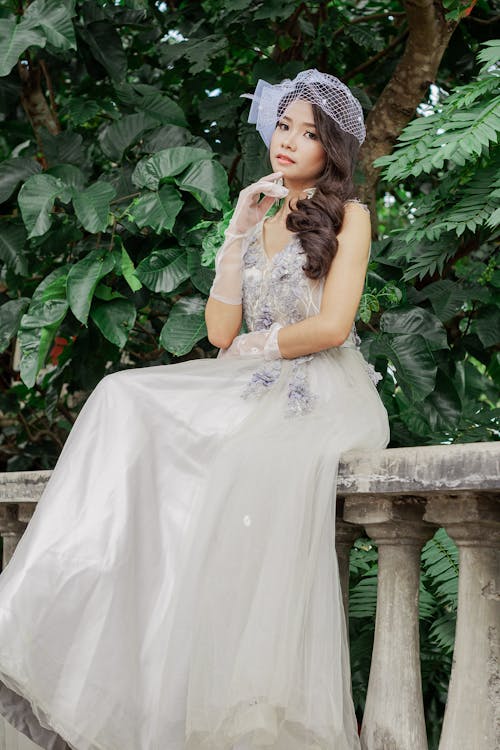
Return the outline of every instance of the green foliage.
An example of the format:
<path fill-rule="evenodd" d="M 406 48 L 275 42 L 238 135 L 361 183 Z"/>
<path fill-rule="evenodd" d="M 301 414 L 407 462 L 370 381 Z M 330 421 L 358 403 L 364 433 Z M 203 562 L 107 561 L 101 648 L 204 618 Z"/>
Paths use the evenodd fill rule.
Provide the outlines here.
<path fill-rule="evenodd" d="M 384 322 L 389 311 L 381 316 L 379 333 L 365 337 L 365 353 L 381 367 L 394 371 L 398 384 L 391 405 L 392 433 L 397 442 L 410 443 L 418 434 L 421 443 L 499 439 L 497 346 L 499 342 L 500 300 L 497 277 L 500 269 L 500 257 L 496 249 L 500 211 L 500 153 L 498 147 L 498 134 L 500 130 L 500 41 L 489 41 L 477 57 L 483 64 L 473 82 L 456 88 L 433 108 L 433 113 L 414 119 L 400 135 L 394 153 L 375 160 L 387 181 L 407 180 L 412 187 L 411 198 L 404 206 L 405 220 L 382 244 L 377 258 L 382 278 L 400 268 L 403 281 L 414 283 L 405 288 L 405 298 L 417 315 L 414 326 L 403 316 L 404 326 L 396 332 L 388 329 Z M 399 357 L 399 350 L 421 370 L 417 384 L 409 383 L 404 371 L 407 363 Z M 430 313 L 440 322 L 440 338 L 434 341 L 429 324 Z M 412 330 L 414 355 L 400 338 Z M 473 374 L 478 360 L 483 365 Z M 419 333 L 420 347 L 415 343 Z"/>
<path fill-rule="evenodd" d="M 266 149 L 246 119 L 248 102 L 241 98 L 261 76 L 274 82 L 311 66 L 333 71 L 352 86 L 368 114 L 403 50 L 392 45 L 395 32 L 404 36 L 406 20 L 398 2 L 385 0 L 382 6 L 327 2 L 320 12 L 317 4 L 209 1 L 178 5 L 174 13 L 168 4 L 34 0 L 19 14 L 7 0 L 0 0 L 4 68 L 0 146 L 5 160 L 0 165 L 1 228 L 0 233 L 0 337 L 9 374 L 0 408 L 11 414 L 18 365 L 24 382 L 37 392 L 55 442 L 64 440 L 69 424 L 91 388 L 107 372 L 124 367 L 168 363 L 179 357 L 214 355 L 206 337 L 202 308 L 213 278 L 213 262 L 239 188 L 266 172 Z M 462 54 L 464 75 L 429 117 L 416 117 L 396 151 L 399 184 L 382 183 L 378 207 L 382 233 L 375 241 L 357 321 L 364 354 L 385 377 L 378 387 L 391 418 L 392 445 L 495 438 L 499 368 L 494 329 L 498 327 L 497 279 L 491 206 L 496 199 L 496 45 L 488 42 L 479 53 L 480 74 L 471 82 L 472 36 L 480 27 L 471 26 L 452 54 Z M 450 137 L 465 164 L 442 158 L 434 131 L 449 119 L 450 128 L 438 138 Z M 61 273 L 53 300 L 35 299 L 38 286 L 56 272 Z M 26 77 L 37 99 L 36 119 L 19 106 Z M 26 469 L 37 465 L 26 447 L 27 431 L 20 425 L 17 440 L 26 455 Z M 381 62 L 356 73 L 361 58 L 382 53 Z M 446 62 L 442 80 L 457 81 L 452 61 Z M 465 4 L 451 1 L 446 12 L 463 16 Z M 385 207 L 383 191 L 395 196 L 400 207 Z M 21 468 L 23 461 L 5 452 L 4 460 Z M 400 231 L 386 235 L 385 227 Z"/>

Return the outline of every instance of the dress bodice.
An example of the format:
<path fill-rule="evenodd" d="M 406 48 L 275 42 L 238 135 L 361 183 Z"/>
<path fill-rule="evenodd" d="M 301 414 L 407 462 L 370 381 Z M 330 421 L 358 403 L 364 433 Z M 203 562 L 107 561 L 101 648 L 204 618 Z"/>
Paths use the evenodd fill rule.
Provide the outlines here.
<path fill-rule="evenodd" d="M 268 329 L 275 321 L 285 325 L 290 325 L 319 312 L 323 288 L 324 280 L 315 280 L 308 278 L 302 270 L 306 257 L 299 239 L 296 235 L 277 253 L 270 258 L 266 254 L 263 242 L 263 220 L 257 224 L 249 237 L 248 244 L 243 257 L 243 310 L 245 321 L 249 331 Z"/>
<path fill-rule="evenodd" d="M 247 236 L 247 243 L 243 257 L 243 314 L 248 331 L 268 330 L 274 322 L 290 325 L 319 313 L 324 287 L 324 278 L 317 280 L 309 278 L 303 271 L 306 256 L 299 238 L 296 234 L 281 250 L 270 258 L 266 253 L 263 240 L 263 229 L 264 217 Z M 354 324 L 344 345 L 351 346 L 360 344 Z"/>
<path fill-rule="evenodd" d="M 268 330 L 274 323 L 291 325 L 319 313 L 324 289 L 324 279 L 315 280 L 308 277 L 302 269 L 307 258 L 297 234 L 277 253 L 268 258 L 264 247 L 262 227 L 265 217 L 248 233 L 243 250 L 243 315 L 248 332 Z M 304 414 L 311 411 L 319 394 L 311 392 L 308 380 L 308 372 L 311 361 L 327 352 L 321 352 L 294 358 L 291 363 L 288 386 L 288 415 Z M 281 376 L 283 360 L 279 359 L 269 362 L 263 362 L 253 374 L 242 394 L 244 397 L 258 396 L 271 389 Z M 344 343 L 327 351 L 332 352 L 347 348 L 359 350 L 361 342 L 353 322 L 351 330 Z M 361 360 L 369 377 L 375 385 L 382 376 L 361 355 Z M 367 210 L 366 204 L 360 204 Z"/>

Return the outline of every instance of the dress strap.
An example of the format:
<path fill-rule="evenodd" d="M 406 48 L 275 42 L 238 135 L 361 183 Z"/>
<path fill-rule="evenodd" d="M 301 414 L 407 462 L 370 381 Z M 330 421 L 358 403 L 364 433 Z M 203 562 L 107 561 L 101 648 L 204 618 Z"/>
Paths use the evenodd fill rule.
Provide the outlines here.
<path fill-rule="evenodd" d="M 349 199 L 344 202 L 345 204 L 351 202 L 356 202 L 368 212 L 369 212 L 369 207 L 364 203 L 359 200 L 359 198 L 351 198 L 353 199 Z"/>

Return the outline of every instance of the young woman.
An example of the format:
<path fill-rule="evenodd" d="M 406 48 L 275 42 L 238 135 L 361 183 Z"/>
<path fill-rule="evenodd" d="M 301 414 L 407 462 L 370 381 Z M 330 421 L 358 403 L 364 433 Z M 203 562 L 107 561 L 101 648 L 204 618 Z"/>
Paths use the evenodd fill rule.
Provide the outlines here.
<path fill-rule="evenodd" d="M 120 372 L 104 377 L 82 409 L 29 525 L 0 581 L 0 711 L 8 721 L 45 750 L 249 750 L 263 746 L 277 750 L 359 750 L 350 686 L 349 655 L 334 544 L 336 471 L 340 454 L 349 449 L 382 449 L 389 441 L 388 416 L 375 387 L 376 377 L 359 351 L 354 322 L 369 258 L 370 226 L 368 210 L 354 198 L 353 169 L 364 131 L 361 106 L 337 78 L 311 70 L 273 87 L 260 80 L 249 115 L 268 145 L 273 173 L 242 191 L 216 262 L 216 275 L 206 310 L 209 339 L 222 349 L 218 358 Z M 283 201 L 273 216 L 265 216 L 276 199 Z M 243 318 L 248 332 L 240 333 Z"/>

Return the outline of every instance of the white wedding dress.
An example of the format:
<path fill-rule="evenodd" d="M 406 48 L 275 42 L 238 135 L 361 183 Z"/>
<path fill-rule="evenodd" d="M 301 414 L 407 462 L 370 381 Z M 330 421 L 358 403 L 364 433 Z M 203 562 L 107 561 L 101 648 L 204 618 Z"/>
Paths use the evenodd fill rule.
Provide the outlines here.
<path fill-rule="evenodd" d="M 298 359 L 266 362 L 260 357 L 209 359 L 123 371 L 104 377 L 87 400 L 69 436 L 37 508 L 11 560 L 0 577 L 0 713 L 22 733 L 47 750 L 119 750 L 359 750 L 359 742 L 351 695 L 348 648 L 334 543 L 336 470 L 340 453 L 352 449 L 381 449 L 389 443 L 388 418 L 353 329 L 345 345 Z M 297 237 L 271 259 L 264 253 L 261 222 L 248 234 L 244 263 L 244 315 L 249 330 L 268 328 L 275 320 L 288 325 L 318 312 L 324 282 L 308 280 L 301 268 L 305 260 Z"/>

